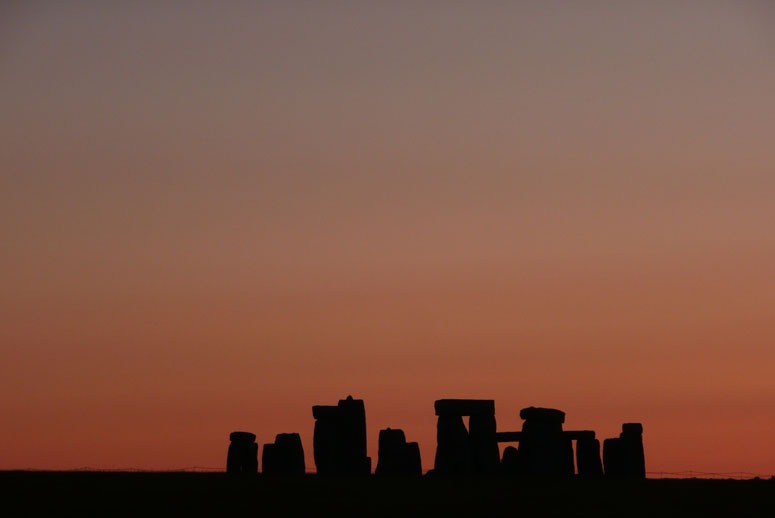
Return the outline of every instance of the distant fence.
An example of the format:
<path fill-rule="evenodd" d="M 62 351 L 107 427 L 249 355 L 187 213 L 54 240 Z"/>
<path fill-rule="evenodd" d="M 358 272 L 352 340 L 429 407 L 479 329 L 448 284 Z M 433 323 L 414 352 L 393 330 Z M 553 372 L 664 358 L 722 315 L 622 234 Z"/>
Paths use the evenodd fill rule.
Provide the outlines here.
<path fill-rule="evenodd" d="M 647 478 L 668 479 L 687 479 L 691 478 L 714 479 L 734 479 L 738 480 L 765 479 L 775 478 L 775 475 L 756 473 L 737 471 L 739 472 L 713 472 L 693 471 L 689 471 L 667 472 L 663 471 L 655 472 L 647 472 Z"/>

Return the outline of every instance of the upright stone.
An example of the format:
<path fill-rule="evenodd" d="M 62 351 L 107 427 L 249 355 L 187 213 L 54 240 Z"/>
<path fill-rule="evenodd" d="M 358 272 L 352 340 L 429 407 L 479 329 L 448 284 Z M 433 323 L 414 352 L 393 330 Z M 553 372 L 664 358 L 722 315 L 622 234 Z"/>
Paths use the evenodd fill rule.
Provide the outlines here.
<path fill-rule="evenodd" d="M 646 477 L 645 466 L 645 457 L 642 438 L 643 428 L 641 423 L 625 423 L 622 427 L 622 431 L 620 437 L 623 460 L 623 475 L 628 478 L 633 478 L 642 479 Z"/>
<path fill-rule="evenodd" d="M 387 428 L 380 431 L 378 443 L 378 462 L 376 467 L 375 474 L 380 475 L 398 475 L 403 474 L 406 462 L 405 455 L 406 451 L 406 439 L 403 430 Z"/>
<path fill-rule="evenodd" d="M 255 441 L 256 437 L 254 433 L 237 431 L 230 434 L 230 443 L 227 454 L 227 464 L 226 469 L 227 473 L 257 473 L 258 469 L 258 460 L 257 458 L 258 446 Z"/>
<path fill-rule="evenodd" d="M 313 416 L 316 420 L 313 442 L 314 457 L 318 474 L 369 474 L 371 469 L 371 460 L 367 455 L 365 409 L 363 401 L 354 399 L 349 395 L 346 399 L 340 400 L 336 406 L 313 406 Z"/>
<path fill-rule="evenodd" d="M 585 478 L 598 478 L 603 476 L 603 468 L 600 455 L 600 443 L 598 439 L 594 438 L 578 438 L 576 445 L 576 453 L 578 476 Z"/>
<path fill-rule="evenodd" d="M 289 475 L 303 475 L 305 472 L 305 465 L 303 448 L 301 439 L 298 433 L 281 433 L 276 436 L 275 443 L 264 447 L 264 474 Z M 269 460 L 270 465 L 266 464 Z M 266 458 L 269 453 L 269 459 Z"/>
<path fill-rule="evenodd" d="M 349 396 L 345 399 L 338 402 L 339 418 L 337 425 L 337 448 L 339 471 L 345 474 L 370 474 L 370 460 L 367 456 L 367 441 L 365 411 L 365 406 L 363 400 L 353 398 Z"/>
<path fill-rule="evenodd" d="M 475 413 L 470 416 L 469 421 L 469 436 L 472 454 L 472 472 L 479 474 L 495 474 L 498 470 L 500 462 L 500 454 L 496 437 L 496 422 L 494 414 L 480 413 Z"/>
<path fill-rule="evenodd" d="M 412 476 L 421 476 L 422 472 L 421 453 L 417 442 L 408 442 L 406 445 L 406 474 Z"/>
<path fill-rule="evenodd" d="M 375 473 L 380 476 L 384 475 L 393 476 L 418 476 L 422 474 L 422 470 L 419 447 L 416 442 L 408 443 L 407 444 L 403 430 L 387 428 L 380 431 L 379 438 L 379 454 L 378 461 Z"/>
<path fill-rule="evenodd" d="M 526 420 L 523 424 L 521 438 L 518 452 L 521 474 L 531 476 L 573 476 L 573 455 L 572 444 L 569 438 L 564 437 L 562 427 L 565 417 L 564 412 L 555 409 L 531 407 L 520 410 L 520 417 Z"/>
<path fill-rule="evenodd" d="M 434 403 L 435 412 L 438 417 L 437 428 L 437 447 L 433 471 L 442 474 L 493 473 L 499 468 L 499 453 L 497 444 L 493 400 L 457 399 L 441 399 Z M 470 432 L 465 425 L 462 416 L 470 416 L 469 424 Z"/>
<path fill-rule="evenodd" d="M 513 446 L 507 446 L 504 450 L 501 462 L 500 471 L 503 475 L 510 476 L 514 476 L 520 474 L 518 450 Z"/>
<path fill-rule="evenodd" d="M 335 474 L 337 471 L 337 432 L 338 410 L 338 406 L 313 406 L 313 417 L 316 419 L 314 428 L 313 443 L 313 454 L 317 473 L 321 475 Z"/>
<path fill-rule="evenodd" d="M 624 458 L 621 438 L 610 438 L 604 440 L 603 447 L 603 455 L 604 475 L 608 478 L 621 478 L 625 476 L 626 470 L 624 467 Z"/>
<path fill-rule="evenodd" d="M 440 415 L 437 421 L 437 447 L 434 466 L 435 472 L 441 474 L 465 474 L 470 472 L 471 464 L 471 454 L 469 442 L 469 435 L 461 416 L 449 415 Z"/>
<path fill-rule="evenodd" d="M 263 467 L 262 470 L 265 475 L 277 475 L 279 470 L 276 458 L 276 448 L 274 443 L 265 443 L 263 449 L 261 462 Z"/>

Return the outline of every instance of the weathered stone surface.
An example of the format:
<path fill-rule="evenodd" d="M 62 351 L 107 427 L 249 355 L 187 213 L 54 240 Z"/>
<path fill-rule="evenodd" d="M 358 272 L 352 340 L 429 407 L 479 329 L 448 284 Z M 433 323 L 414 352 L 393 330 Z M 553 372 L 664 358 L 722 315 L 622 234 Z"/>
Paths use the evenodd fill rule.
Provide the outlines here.
<path fill-rule="evenodd" d="M 457 399 L 443 399 L 435 401 L 434 406 L 437 417 L 438 416 L 446 415 L 451 416 L 471 416 L 479 414 L 494 415 L 495 411 L 494 400 Z"/>

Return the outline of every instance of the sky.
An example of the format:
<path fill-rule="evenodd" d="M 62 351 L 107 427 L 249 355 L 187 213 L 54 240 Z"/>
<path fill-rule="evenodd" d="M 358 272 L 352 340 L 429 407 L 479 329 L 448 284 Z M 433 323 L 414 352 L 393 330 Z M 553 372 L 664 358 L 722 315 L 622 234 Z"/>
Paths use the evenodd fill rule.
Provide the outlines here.
<path fill-rule="evenodd" d="M 313 470 L 311 405 L 335 403 L 349 394 L 365 400 L 370 452 L 376 465 L 378 430 L 401 427 L 421 448 L 424 470 L 432 468 L 435 445 L 434 399 L 494 398 L 499 431 L 520 430 L 519 409 L 532 405 L 564 409 L 567 429 L 595 429 L 599 438 L 615 437 L 624 422 L 642 422 L 648 472 L 700 471 L 775 474 L 775 325 L 775 8 L 769 1 L 280 2 L 127 2 L 10 0 L 0 8 L 0 469 L 175 469 L 197 467 L 224 469 L 229 431 L 253 430 L 261 447 L 282 432 L 301 432 L 308 468 Z"/>

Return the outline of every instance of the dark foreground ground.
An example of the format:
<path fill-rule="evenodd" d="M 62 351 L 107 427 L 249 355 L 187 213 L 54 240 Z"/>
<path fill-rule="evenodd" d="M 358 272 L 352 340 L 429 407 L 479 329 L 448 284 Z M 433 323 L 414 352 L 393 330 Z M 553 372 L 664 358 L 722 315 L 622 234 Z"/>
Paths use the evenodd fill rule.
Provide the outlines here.
<path fill-rule="evenodd" d="M 0 515 L 7 516 L 311 516 L 569 516 L 659 517 L 664 516 L 775 516 L 775 480 L 702 480 L 694 479 L 629 481 L 470 479 L 424 478 L 420 479 L 324 478 L 311 475 L 298 478 L 269 478 L 258 475 L 244 477 L 213 473 L 23 472 L 0 472 Z"/>

